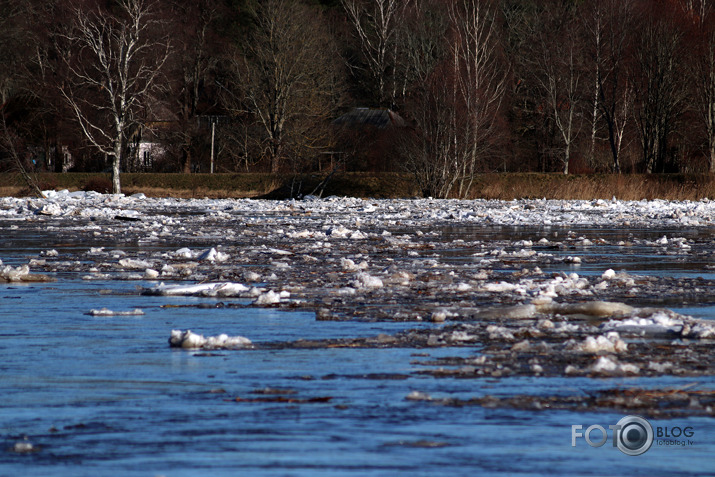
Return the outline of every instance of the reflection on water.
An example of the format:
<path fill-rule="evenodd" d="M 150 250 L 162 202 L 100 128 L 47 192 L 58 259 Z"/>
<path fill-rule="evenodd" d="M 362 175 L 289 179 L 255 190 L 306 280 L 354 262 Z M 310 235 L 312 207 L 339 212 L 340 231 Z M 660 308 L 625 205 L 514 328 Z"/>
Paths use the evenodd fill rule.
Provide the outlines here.
<path fill-rule="evenodd" d="M 190 352 L 168 348 L 170 329 L 190 329 L 206 335 L 224 333 L 247 336 L 257 343 L 342 337 L 371 336 L 418 327 L 439 327 L 432 324 L 315 321 L 313 313 L 247 308 L 206 308 L 164 307 L 212 301 L 207 299 L 140 296 L 135 282 L 84 282 L 75 278 L 46 284 L 0 285 L 0 395 L 0 475 L 237 475 L 338 475 L 423 475 L 499 473 L 526 475 L 656 475 L 702 475 L 712 471 L 714 421 L 703 418 L 674 419 L 653 424 L 695 428 L 695 446 L 680 448 L 655 446 L 642 458 L 629 457 L 612 448 L 571 447 L 571 425 L 615 424 L 623 415 L 611 413 L 540 411 L 437 406 L 404 400 L 415 389 L 432 395 L 468 398 L 486 395 L 587 393 L 617 386 L 684 386 L 691 381 L 678 377 L 597 379 L 525 377 L 482 380 L 436 379 L 418 373 L 426 357 L 477 355 L 476 348 L 404 349 L 269 349 L 240 351 Z M 670 258 L 645 245 L 640 251 L 610 245 L 575 250 L 582 258 L 591 253 L 596 263 L 583 263 L 579 271 L 637 266 L 645 271 L 654 258 Z M 467 231 L 445 231 L 445 237 L 467 240 L 537 240 L 543 236 L 553 237 L 553 229 L 487 231 L 467 237 Z M 23 262 L 25 256 L 63 244 L 50 244 L 18 234 L 0 248 L 3 263 Z M 329 402 L 261 402 L 256 390 L 280 389 L 296 399 L 330 398 Z M 115 310 L 143 309 L 144 316 L 92 317 L 85 312 L 103 307 Z M 677 262 L 674 258 L 657 273 L 690 272 L 702 271 L 702 263 Z M 6 451 L 25 435 L 40 451 L 21 455 Z M 604 229 L 575 233 L 605 237 L 610 243 L 622 240 Z M 706 247 L 709 237 L 678 232 Z M 630 232 L 634 238 L 654 240 L 669 232 L 649 232 L 646 238 Z M 713 306 L 692 310 L 712 318 Z M 544 246 L 544 252 L 575 254 L 572 250 L 551 250 Z M 709 377 L 699 385 L 712 387 L 715 383 Z M 469 260 L 469 255 L 455 256 L 444 259 Z"/>

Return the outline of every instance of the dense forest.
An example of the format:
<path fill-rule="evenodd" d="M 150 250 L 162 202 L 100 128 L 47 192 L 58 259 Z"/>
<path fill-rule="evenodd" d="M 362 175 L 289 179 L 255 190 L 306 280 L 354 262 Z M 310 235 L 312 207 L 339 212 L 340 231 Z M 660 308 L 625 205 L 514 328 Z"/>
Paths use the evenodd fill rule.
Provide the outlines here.
<path fill-rule="evenodd" d="M 715 0 L 191 0 L 75 0 L 0 0 L 0 171 L 114 171 L 114 191 L 120 191 L 119 172 L 217 172 L 401 171 L 411 173 L 424 194 L 437 197 L 465 196 L 477 172 L 715 172 Z"/>

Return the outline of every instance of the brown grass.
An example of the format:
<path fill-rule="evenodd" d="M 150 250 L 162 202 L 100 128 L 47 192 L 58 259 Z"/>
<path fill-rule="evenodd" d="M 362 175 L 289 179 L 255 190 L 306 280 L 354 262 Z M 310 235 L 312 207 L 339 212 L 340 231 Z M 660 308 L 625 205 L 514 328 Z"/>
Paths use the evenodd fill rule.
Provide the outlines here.
<path fill-rule="evenodd" d="M 477 198 L 508 200 L 526 198 L 536 198 L 583 200 L 604 199 L 609 200 L 614 197 L 623 200 L 651 200 L 655 199 L 678 200 L 698 200 L 715 197 L 715 175 L 683 175 L 679 174 L 659 175 L 573 175 L 565 176 L 561 174 L 485 174 L 478 177 L 472 189 L 472 195 Z"/>
<path fill-rule="evenodd" d="M 641 200 L 645 199 L 696 200 L 715 197 L 715 175 L 573 175 L 525 173 L 506 173 L 502 174 L 483 174 L 476 177 L 470 194 L 474 198 L 509 200 L 526 198 L 537 199 L 604 199 Z M 151 197 L 201 198 L 287 197 L 292 187 L 304 194 L 311 193 L 324 177 L 316 174 L 306 174 L 300 176 L 269 174 L 122 174 L 122 189 L 125 194 L 143 193 Z M 419 194 L 410 175 L 392 173 L 372 174 L 366 173 L 340 173 L 332 177 L 324 191 L 323 196 L 334 195 L 359 197 L 390 198 L 414 197 Z M 109 174 L 72 173 L 62 174 L 42 173 L 36 178 L 44 189 L 85 190 L 109 180 Z M 0 174 L 0 196 L 29 196 L 29 191 L 18 174 Z"/>

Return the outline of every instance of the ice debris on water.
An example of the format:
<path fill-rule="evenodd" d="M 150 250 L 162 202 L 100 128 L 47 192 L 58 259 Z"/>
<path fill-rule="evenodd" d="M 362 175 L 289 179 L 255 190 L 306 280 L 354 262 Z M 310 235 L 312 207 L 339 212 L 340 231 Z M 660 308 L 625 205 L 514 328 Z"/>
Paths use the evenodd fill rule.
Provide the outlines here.
<path fill-rule="evenodd" d="M 210 249 L 205 251 L 200 254 L 197 259 L 200 261 L 217 262 L 223 262 L 227 261 L 230 257 L 228 254 L 217 251 L 214 247 Z"/>
<path fill-rule="evenodd" d="M 647 201 L 523 200 L 507 203 L 485 200 L 456 201 L 427 199 L 413 200 L 369 200 L 336 197 L 309 202 L 310 212 L 317 215 L 325 211 L 333 213 L 348 213 L 344 224 L 334 222 L 324 228 L 324 233 L 331 238 L 356 238 L 369 235 L 359 230 L 364 221 L 381 220 L 385 221 L 440 220 L 456 220 L 466 223 L 483 223 L 487 218 L 490 224 L 507 226 L 524 225 L 608 225 L 619 224 L 623 225 L 696 226 L 709 225 L 715 223 L 715 208 L 712 201 Z M 227 217 L 235 211 L 248 210 L 258 213 L 276 211 L 295 211 L 297 203 L 289 201 L 278 204 L 270 201 L 193 199 L 181 202 L 175 199 L 155 199 L 136 195 L 62 191 L 45 191 L 46 199 L 5 198 L 0 209 L 0 216 L 17 217 L 28 217 L 35 215 L 100 217 L 113 218 L 117 216 L 137 218 L 146 210 L 155 210 L 157 206 L 174 207 L 178 205 L 201 208 Z M 674 239 L 664 237 L 665 245 L 671 245 Z M 297 230 L 288 233 L 299 234 L 307 231 Z M 345 227 L 348 223 L 355 227 L 351 230 Z M 308 234 L 316 234 L 316 230 L 308 230 Z"/>
<path fill-rule="evenodd" d="M 153 263 L 143 260 L 129 258 L 125 258 L 118 261 L 118 264 L 125 269 L 131 269 L 144 270 L 153 267 Z"/>
<path fill-rule="evenodd" d="M 141 316 L 145 314 L 142 310 L 137 308 L 133 310 L 127 311 L 113 311 L 109 309 L 105 308 L 99 309 L 93 309 L 88 312 L 88 315 L 93 316 L 107 317 L 112 316 Z"/>
<path fill-rule="evenodd" d="M 0 271 L 0 277 L 10 282 L 21 281 L 30 274 L 30 269 L 28 265 L 24 265 L 17 267 L 7 266 L 3 267 Z"/>
<path fill-rule="evenodd" d="M 356 275 L 356 279 L 353 283 L 354 287 L 359 289 L 364 288 L 370 289 L 371 288 L 382 288 L 384 285 L 383 281 L 378 277 L 376 277 L 364 272 L 361 272 Z"/>
<path fill-rule="evenodd" d="M 657 296 L 661 291 L 698 294 L 697 289 L 652 277 L 641 277 L 609 269 L 589 276 L 547 270 L 556 268 L 578 270 L 578 261 L 594 263 L 599 255 L 580 252 L 604 244 L 616 247 L 651 247 L 653 254 L 686 254 L 699 243 L 691 239 L 664 236 L 659 240 L 638 238 L 584 237 L 564 229 L 584 225 L 597 228 L 642 227 L 672 230 L 715 225 L 715 202 L 514 200 L 509 202 L 438 200 L 369 200 L 336 197 L 301 201 L 151 199 L 138 195 L 130 196 L 51 190 L 46 199 L 0 198 L 0 218 L 19 223 L 24 220 L 54 227 L 58 218 L 46 219 L 44 215 L 106 219 L 82 221 L 90 239 L 137 238 L 138 244 L 152 243 L 146 250 L 127 252 L 91 247 L 83 258 L 70 248 L 47 251 L 29 264 L 54 272 L 81 270 L 88 279 L 192 280 L 191 284 L 149 286 L 144 294 L 245 298 L 257 306 L 274 306 L 292 295 L 330 309 L 330 315 L 347 315 L 365 305 L 381 319 L 432 320 L 431 331 L 423 340 L 428 346 L 447 346 L 480 341 L 514 353 L 532 353 L 522 371 L 548 375 L 557 370 L 569 374 L 632 374 L 638 366 L 642 373 L 675 372 L 684 368 L 677 352 L 671 352 L 672 367 L 643 351 L 641 337 L 666 338 L 673 341 L 715 338 L 715 325 L 675 314 L 634 308 L 642 296 Z M 462 227 L 555 225 L 565 228 L 542 236 L 474 240 L 464 235 L 443 241 L 443 225 Z M 454 264 L 444 252 L 462 249 L 474 262 Z M 156 251 L 160 243 L 197 246 L 205 248 Z M 13 276 L 24 276 L 24 270 L 0 268 Z M 185 337 L 188 345 L 203 342 L 191 333 Z M 503 369 L 486 369 L 485 374 L 509 373 Z M 235 277 L 254 288 L 224 280 Z M 142 220 L 126 220 L 117 226 L 112 225 L 117 217 Z M 513 363 L 505 361 L 505 368 L 517 369 Z M 68 228 L 58 234 L 75 234 Z"/>
<path fill-rule="evenodd" d="M 350 271 L 366 270 L 368 267 L 368 263 L 364 260 L 357 265 L 352 259 L 346 258 L 341 258 L 340 263 L 343 270 Z"/>
<path fill-rule="evenodd" d="M 589 371 L 595 374 L 612 375 L 634 375 L 639 374 L 640 370 L 638 366 L 628 363 L 622 363 L 612 356 L 608 355 L 606 356 L 600 356 L 596 361 L 596 362 L 589 367 Z"/>
<path fill-rule="evenodd" d="M 0 262 L 0 282 L 44 282 L 53 281 L 53 279 L 45 275 L 30 273 L 30 269 L 29 265 L 22 265 L 17 267 L 9 266 L 11 265 L 3 266 Z"/>
<path fill-rule="evenodd" d="M 175 347 L 187 349 L 237 349 L 251 347 L 252 343 L 248 338 L 240 336 L 229 336 L 226 334 L 221 334 L 217 336 L 213 336 L 205 337 L 202 335 L 194 333 L 190 330 L 183 331 L 175 329 L 171 331 L 171 335 L 169 339 L 169 343 L 171 347 Z"/>
<path fill-rule="evenodd" d="M 546 304 L 540 307 L 540 312 L 556 313 L 566 315 L 576 315 L 574 314 L 601 317 L 607 317 L 617 315 L 627 315 L 633 312 L 634 308 L 626 304 L 617 302 L 609 302 L 597 300 L 578 303 L 561 304 L 553 302 L 550 304 Z"/>
<path fill-rule="evenodd" d="M 249 288 L 242 284 L 230 282 L 222 282 L 220 283 L 204 283 L 192 285 L 166 285 L 162 283 L 154 287 L 144 289 L 142 294 L 147 295 L 172 296 L 193 296 L 216 297 L 239 297 L 249 291 Z"/>
<path fill-rule="evenodd" d="M 445 322 L 447 319 L 449 313 L 447 310 L 443 309 L 438 309 L 440 310 L 435 310 L 431 315 L 431 321 L 437 323 Z"/>
<path fill-rule="evenodd" d="M 601 276 L 602 279 L 606 280 L 610 280 L 616 277 L 616 275 L 615 271 L 611 269 L 606 269 Z"/>
<path fill-rule="evenodd" d="M 274 305 L 280 303 L 282 299 L 286 299 L 290 297 L 290 293 L 286 291 L 276 292 L 270 289 L 269 291 L 262 293 L 254 300 L 253 304 L 257 305 L 266 306 Z"/>
<path fill-rule="evenodd" d="M 586 337 L 584 341 L 579 343 L 569 343 L 566 348 L 571 351 L 594 354 L 605 353 L 620 353 L 628 350 L 628 345 L 620 337 L 617 332 L 610 332 L 605 335 L 601 335 L 596 337 L 592 336 Z"/>
<path fill-rule="evenodd" d="M 684 326 L 684 319 L 675 319 L 662 311 L 658 311 L 647 317 L 640 317 L 636 314 L 624 320 L 610 320 L 602 325 L 603 330 L 614 330 L 632 334 L 657 336 L 658 335 L 677 334 L 681 332 Z"/>
<path fill-rule="evenodd" d="M 629 315 L 620 319 L 609 320 L 601 325 L 601 329 L 605 331 L 610 330 L 629 335 L 660 338 L 679 337 L 693 339 L 715 339 L 715 322 L 707 320 L 697 320 L 691 317 L 679 314 L 667 309 L 646 309 L 636 309 Z"/>
<path fill-rule="evenodd" d="M 415 401 L 430 401 L 432 400 L 432 396 L 427 393 L 419 391 L 413 390 L 405 397 L 406 400 Z"/>
<path fill-rule="evenodd" d="M 173 257 L 177 259 L 192 259 L 194 258 L 194 254 L 192 252 L 189 248 L 184 247 L 177 250 L 172 253 Z"/>
<path fill-rule="evenodd" d="M 15 453 L 22 454 L 27 454 L 36 452 L 41 449 L 31 443 L 27 438 L 26 438 L 21 441 L 15 442 L 10 450 Z"/>

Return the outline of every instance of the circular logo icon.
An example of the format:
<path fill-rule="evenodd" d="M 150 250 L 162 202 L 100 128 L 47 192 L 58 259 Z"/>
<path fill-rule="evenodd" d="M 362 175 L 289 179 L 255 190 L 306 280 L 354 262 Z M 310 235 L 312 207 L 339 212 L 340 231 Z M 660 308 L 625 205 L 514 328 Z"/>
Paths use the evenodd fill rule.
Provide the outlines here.
<path fill-rule="evenodd" d="M 616 431 L 616 440 L 618 449 L 625 454 L 632 456 L 637 456 L 642 454 L 649 450 L 653 443 L 654 436 L 651 424 L 645 419 L 639 416 L 630 415 L 625 417 L 618 421 Z"/>

